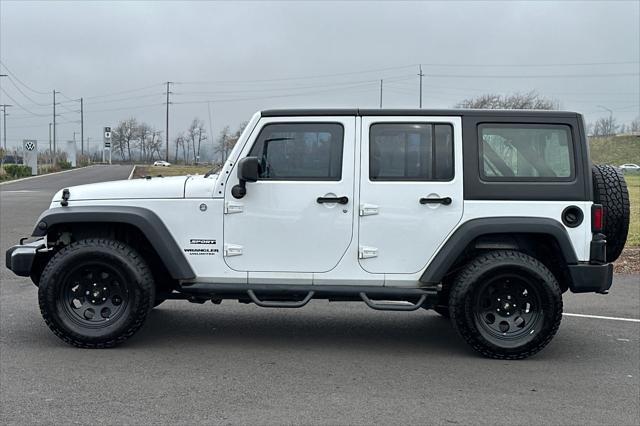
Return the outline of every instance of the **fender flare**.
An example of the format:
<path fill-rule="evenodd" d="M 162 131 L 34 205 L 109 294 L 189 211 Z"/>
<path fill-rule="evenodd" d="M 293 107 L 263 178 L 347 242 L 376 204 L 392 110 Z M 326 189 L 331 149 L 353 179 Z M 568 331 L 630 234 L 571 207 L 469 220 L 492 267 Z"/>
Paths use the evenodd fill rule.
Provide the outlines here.
<path fill-rule="evenodd" d="M 578 259 L 566 229 L 559 221 L 547 218 L 521 217 L 495 217 L 491 218 L 482 218 L 469 220 L 458 227 L 434 257 L 419 280 L 424 283 L 440 283 L 453 264 L 473 240 L 484 235 L 493 234 L 538 234 L 551 236 L 558 244 L 567 264 L 578 264 Z"/>
<path fill-rule="evenodd" d="M 46 236 L 49 229 L 53 226 L 61 224 L 86 223 L 118 223 L 127 224 L 135 227 L 143 233 L 155 250 L 172 277 L 178 280 L 190 280 L 195 278 L 195 274 L 185 257 L 182 251 L 162 220 L 152 211 L 143 207 L 120 206 L 80 206 L 76 207 L 69 207 L 53 208 L 41 213 L 31 236 L 38 237 Z"/>

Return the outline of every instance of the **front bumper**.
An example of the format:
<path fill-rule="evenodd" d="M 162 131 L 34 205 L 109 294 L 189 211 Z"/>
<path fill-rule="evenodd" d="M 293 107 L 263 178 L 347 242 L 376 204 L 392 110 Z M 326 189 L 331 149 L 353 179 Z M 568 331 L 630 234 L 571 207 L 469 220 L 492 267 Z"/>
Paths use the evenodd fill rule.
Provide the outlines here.
<path fill-rule="evenodd" d="M 571 278 L 570 289 L 573 293 L 585 293 L 592 292 L 606 294 L 611 286 L 613 279 L 613 263 L 600 264 L 581 263 L 574 265 L 568 265 Z"/>
<path fill-rule="evenodd" d="M 46 242 L 44 238 L 29 243 L 16 245 L 8 249 L 5 256 L 6 262 L 6 267 L 19 276 L 30 276 L 35 257 L 40 250 L 46 250 Z"/>

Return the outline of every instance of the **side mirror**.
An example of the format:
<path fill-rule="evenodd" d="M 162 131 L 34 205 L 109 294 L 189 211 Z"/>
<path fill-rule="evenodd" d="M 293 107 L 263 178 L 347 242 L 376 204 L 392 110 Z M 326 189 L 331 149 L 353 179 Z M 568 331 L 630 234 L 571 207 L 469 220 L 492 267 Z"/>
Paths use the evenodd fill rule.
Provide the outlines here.
<path fill-rule="evenodd" d="M 234 198 L 243 198 L 246 194 L 246 182 L 257 182 L 259 175 L 260 164 L 257 157 L 246 157 L 238 161 L 237 172 L 239 183 L 233 187 L 231 192 Z"/>

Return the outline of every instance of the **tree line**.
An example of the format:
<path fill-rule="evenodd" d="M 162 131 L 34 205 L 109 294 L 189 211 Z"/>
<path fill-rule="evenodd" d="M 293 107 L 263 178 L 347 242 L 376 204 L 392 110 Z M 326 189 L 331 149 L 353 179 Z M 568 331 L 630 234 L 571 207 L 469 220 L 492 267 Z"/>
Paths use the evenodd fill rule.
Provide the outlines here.
<path fill-rule="evenodd" d="M 194 164 L 224 161 L 239 138 L 247 122 L 243 122 L 234 130 L 229 126 L 225 126 L 214 141 L 208 134 L 203 121 L 196 117 L 191 122 L 188 128 L 174 137 L 169 146 L 169 160 L 175 163 Z M 117 161 L 148 163 L 166 159 L 166 149 L 164 132 L 132 117 L 121 121 L 112 129 L 111 147 L 113 159 Z"/>
<path fill-rule="evenodd" d="M 194 164 L 209 162 L 220 163 L 226 159 L 238 140 L 248 122 L 244 122 L 234 129 L 226 125 L 213 140 L 206 130 L 204 122 L 196 117 L 191 122 L 188 128 L 173 138 L 170 145 L 169 160 L 175 163 Z M 144 122 L 140 122 L 134 117 L 121 121 L 112 130 L 112 152 L 114 157 L 126 162 L 139 162 L 146 163 L 165 159 L 165 141 L 163 132 Z M 516 93 L 504 95 L 489 93 L 466 99 L 456 104 L 454 108 L 489 109 L 516 109 L 557 110 L 561 107 L 559 101 L 542 95 L 534 91 L 522 93 Z M 629 133 L 640 134 L 640 116 L 628 123 L 619 123 L 612 114 L 585 124 L 588 135 L 598 137 Z"/>
<path fill-rule="evenodd" d="M 524 93 L 516 93 L 507 95 L 491 94 L 485 94 L 477 97 L 466 99 L 455 105 L 456 108 L 487 109 L 521 109 L 544 110 L 557 110 L 561 107 L 558 101 L 539 94 L 535 91 L 531 91 Z M 619 134 L 631 133 L 636 134 L 640 133 L 640 116 L 636 118 L 629 123 L 618 123 L 616 118 L 611 114 L 607 116 L 599 118 L 594 122 L 585 123 L 587 135 L 596 137 L 613 136 Z"/>

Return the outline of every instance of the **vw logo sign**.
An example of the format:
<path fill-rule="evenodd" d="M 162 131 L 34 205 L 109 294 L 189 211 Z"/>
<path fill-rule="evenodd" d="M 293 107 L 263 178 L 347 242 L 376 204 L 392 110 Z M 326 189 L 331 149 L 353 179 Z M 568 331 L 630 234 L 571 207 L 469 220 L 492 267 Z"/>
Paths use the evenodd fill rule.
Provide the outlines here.
<path fill-rule="evenodd" d="M 30 141 L 25 143 L 25 149 L 28 151 L 33 151 L 35 148 L 35 144 L 32 142 Z"/>

